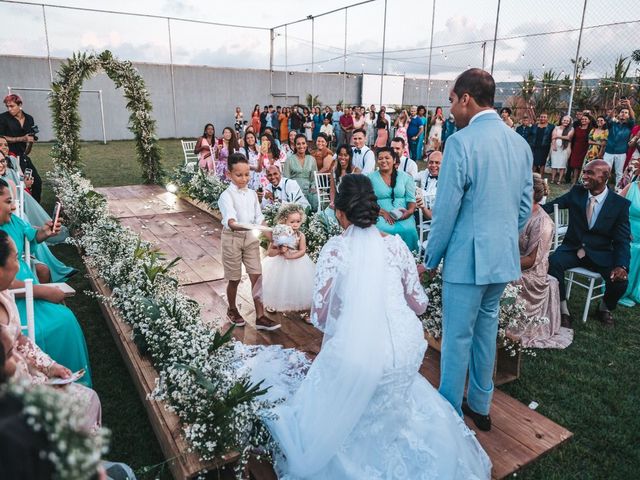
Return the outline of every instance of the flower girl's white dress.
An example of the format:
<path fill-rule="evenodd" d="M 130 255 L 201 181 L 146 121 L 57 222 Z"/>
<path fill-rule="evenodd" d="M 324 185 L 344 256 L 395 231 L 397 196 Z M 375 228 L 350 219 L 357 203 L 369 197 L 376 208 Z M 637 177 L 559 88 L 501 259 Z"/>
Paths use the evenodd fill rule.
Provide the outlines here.
<path fill-rule="evenodd" d="M 313 285 L 315 270 L 315 265 L 306 253 L 302 257 L 295 259 L 288 259 L 281 255 L 265 258 L 262 263 L 263 271 L 262 275 L 263 303 L 267 308 L 282 312 L 307 310 L 311 308 L 313 293 Z M 281 244 L 288 245 L 291 250 L 298 250 L 300 239 L 298 234 L 294 233 L 288 239 L 284 239 Z M 278 238 L 274 234 L 274 242 L 278 242 Z"/>

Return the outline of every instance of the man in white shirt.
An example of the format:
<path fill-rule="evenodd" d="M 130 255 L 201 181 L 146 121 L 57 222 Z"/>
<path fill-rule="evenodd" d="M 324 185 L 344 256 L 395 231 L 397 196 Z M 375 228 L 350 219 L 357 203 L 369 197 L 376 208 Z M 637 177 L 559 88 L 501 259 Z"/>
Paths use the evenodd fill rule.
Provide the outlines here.
<path fill-rule="evenodd" d="M 432 219 L 432 212 L 437 192 L 438 177 L 442 161 L 443 156 L 440 151 L 433 151 L 428 158 L 427 170 L 422 171 L 419 175 L 420 187 L 422 190 L 422 195 L 417 200 L 416 204 L 418 208 L 421 208 L 425 219 Z"/>
<path fill-rule="evenodd" d="M 326 116 L 323 119 L 323 124 L 320 129 L 320 133 L 323 133 L 327 135 L 332 142 L 333 140 L 334 131 L 333 127 L 330 122 L 331 121 L 330 117 Z"/>
<path fill-rule="evenodd" d="M 412 176 L 415 180 L 419 180 L 419 176 L 417 163 L 408 157 L 404 156 L 405 146 L 405 140 L 401 137 L 395 137 L 391 142 L 391 146 L 399 157 L 399 163 L 397 167 L 397 171 L 402 171 Z"/>
<path fill-rule="evenodd" d="M 298 184 L 295 180 L 282 177 L 279 168 L 274 165 L 267 167 L 266 176 L 270 184 L 265 187 L 265 193 L 262 202 L 263 207 L 276 203 L 294 203 L 298 204 L 304 208 L 311 207 Z"/>
<path fill-rule="evenodd" d="M 362 174 L 367 174 L 372 173 L 375 169 L 376 161 L 374 152 L 370 148 L 365 145 L 366 137 L 366 132 L 362 129 L 356 129 L 353 133 L 352 138 L 354 145 L 352 148 L 353 154 L 353 166 L 359 168 Z"/>

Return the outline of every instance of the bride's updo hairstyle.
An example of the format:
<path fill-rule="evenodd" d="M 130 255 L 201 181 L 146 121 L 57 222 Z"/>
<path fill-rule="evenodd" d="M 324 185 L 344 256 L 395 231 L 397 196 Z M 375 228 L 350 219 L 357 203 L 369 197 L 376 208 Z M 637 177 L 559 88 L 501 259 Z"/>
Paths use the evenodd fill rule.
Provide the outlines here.
<path fill-rule="evenodd" d="M 353 224 L 361 228 L 366 228 L 376 223 L 379 215 L 380 208 L 370 180 L 367 176 L 360 174 L 346 174 L 339 183 L 339 189 L 334 202 L 335 208 L 345 213 L 347 219 Z"/>

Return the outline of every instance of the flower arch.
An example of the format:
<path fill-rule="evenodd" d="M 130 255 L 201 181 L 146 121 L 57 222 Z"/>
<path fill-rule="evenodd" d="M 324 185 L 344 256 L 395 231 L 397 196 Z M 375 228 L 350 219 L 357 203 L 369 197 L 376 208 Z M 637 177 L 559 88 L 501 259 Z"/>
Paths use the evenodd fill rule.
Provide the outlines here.
<path fill-rule="evenodd" d="M 98 54 L 74 53 L 72 57 L 62 64 L 57 73 L 59 79 L 52 83 L 52 93 L 50 99 L 50 106 L 53 118 L 53 126 L 56 138 L 52 152 L 53 161 L 56 166 L 73 170 L 78 170 L 80 166 L 80 154 L 79 135 L 81 120 L 78 111 L 78 104 L 82 83 L 102 69 L 114 83 L 117 88 L 123 88 L 129 112 L 129 128 L 134 134 L 138 160 L 141 164 L 144 183 L 159 183 L 163 175 L 161 164 L 161 151 L 155 134 L 156 122 L 151 116 L 152 106 L 149 93 L 142 78 L 130 61 L 122 61 L 114 57 L 109 50 Z"/>

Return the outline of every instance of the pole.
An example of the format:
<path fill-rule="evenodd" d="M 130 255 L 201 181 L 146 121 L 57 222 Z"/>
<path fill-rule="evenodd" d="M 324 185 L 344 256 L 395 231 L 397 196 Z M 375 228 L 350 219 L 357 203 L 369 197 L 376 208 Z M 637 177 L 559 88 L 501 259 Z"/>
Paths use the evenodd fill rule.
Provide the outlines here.
<path fill-rule="evenodd" d="M 311 52 L 311 110 L 314 106 L 314 93 L 315 89 L 314 78 L 315 72 L 314 57 L 315 35 L 315 21 L 314 17 L 310 16 L 311 20 L 312 31 Z"/>
<path fill-rule="evenodd" d="M 168 36 L 169 44 L 170 66 L 171 85 L 172 95 L 173 109 L 174 131 L 174 136 L 177 137 L 178 136 L 177 125 L 177 111 L 175 89 L 174 67 L 173 60 L 172 46 L 171 25 L 171 19 L 167 17 Z"/>
<path fill-rule="evenodd" d="M 426 108 L 429 109 L 430 100 L 431 94 L 431 76 L 432 56 L 433 40 L 435 20 L 435 16 L 436 0 L 432 0 L 432 15 L 431 28 L 430 41 L 429 52 L 428 71 L 427 88 L 428 86 L 427 95 L 427 102 Z"/>
<path fill-rule="evenodd" d="M 273 97 L 273 68 L 274 46 L 274 40 L 275 36 L 273 27 L 270 30 L 270 46 L 269 61 L 270 83 L 270 93 L 268 103 L 270 104 Z"/>
<path fill-rule="evenodd" d="M 343 92 L 342 101 L 344 105 L 346 101 L 346 73 L 347 51 L 347 20 L 348 10 L 346 7 L 344 10 L 345 14 L 344 25 L 344 40 L 343 63 Z"/>
<path fill-rule="evenodd" d="M 485 68 L 486 49 L 486 47 L 487 41 L 483 42 L 481 47 L 482 49 L 482 70 L 486 69 Z"/>
<path fill-rule="evenodd" d="M 50 51 L 50 47 L 47 22 L 46 15 L 45 6 L 43 3 L 42 8 L 43 18 L 45 37 L 47 53 L 47 56 L 51 82 L 54 80 L 53 75 L 51 58 Z"/>
<path fill-rule="evenodd" d="M 387 0 L 385 0 L 384 5 L 384 12 L 383 35 L 382 53 L 381 62 L 381 75 L 380 92 L 380 96 L 379 109 L 382 105 L 383 95 L 384 70 L 385 57 L 386 39 L 387 10 Z"/>
<path fill-rule="evenodd" d="M 587 0 L 584 0 L 582 16 L 581 23 L 578 40 L 576 53 L 573 78 L 572 83 L 568 108 L 567 115 L 570 115 L 572 110 L 578 70 L 578 66 L 581 43 L 582 36 L 587 5 Z"/>
<path fill-rule="evenodd" d="M 497 37 L 499 21 L 500 10 L 501 0 L 498 0 L 497 8 L 496 21 L 494 33 L 493 48 L 492 57 L 491 68 L 490 72 L 493 76 L 495 58 L 497 39 Z"/>
<path fill-rule="evenodd" d="M 104 112 L 103 99 L 102 90 L 98 90 L 99 99 L 101 116 L 102 126 L 103 140 L 103 144 L 107 144 L 106 134 L 105 123 Z"/>
<path fill-rule="evenodd" d="M 285 100 L 284 104 L 288 106 L 288 78 L 289 74 L 288 69 L 288 36 L 287 25 L 284 26 L 285 32 Z"/>

